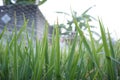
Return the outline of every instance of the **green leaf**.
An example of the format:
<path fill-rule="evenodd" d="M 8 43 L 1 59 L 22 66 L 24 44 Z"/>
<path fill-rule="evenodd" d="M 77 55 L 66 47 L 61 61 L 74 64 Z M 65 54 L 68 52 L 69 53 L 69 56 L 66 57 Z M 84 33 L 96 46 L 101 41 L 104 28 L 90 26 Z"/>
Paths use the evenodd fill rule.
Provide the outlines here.
<path fill-rule="evenodd" d="M 60 42 L 59 44 L 60 40 L 59 42 L 60 38 L 59 40 L 59 34 L 58 23 L 57 21 L 56 30 L 56 38 L 55 36 L 56 39 L 55 44 L 56 56 L 56 61 L 55 65 L 57 66 L 55 66 L 56 72 L 56 76 L 57 80 L 61 80 L 60 67 Z"/>
<path fill-rule="evenodd" d="M 2 38 L 6 30 L 6 27 L 5 27 L 0 35 L 0 40 Z"/>
<path fill-rule="evenodd" d="M 40 5 L 44 4 L 47 0 L 42 0 L 41 2 L 40 0 L 38 5 Z"/>
<path fill-rule="evenodd" d="M 115 80 L 114 72 L 111 60 L 107 58 L 111 56 L 110 53 L 109 48 L 107 42 L 107 38 L 105 34 L 105 31 L 104 26 L 100 20 L 99 19 L 99 23 L 101 32 L 102 40 L 104 48 L 106 58 L 107 64 L 107 72 L 108 78 L 112 79 L 110 80 Z M 109 66 L 108 67 L 108 65 L 109 65 Z"/>

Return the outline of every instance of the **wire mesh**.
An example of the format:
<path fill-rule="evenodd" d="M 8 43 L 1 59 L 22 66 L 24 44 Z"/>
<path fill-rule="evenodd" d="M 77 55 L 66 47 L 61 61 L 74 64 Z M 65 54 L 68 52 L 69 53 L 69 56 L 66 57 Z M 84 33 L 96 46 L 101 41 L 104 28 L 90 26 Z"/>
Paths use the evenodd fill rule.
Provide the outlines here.
<path fill-rule="evenodd" d="M 13 27 L 16 26 L 18 31 L 23 25 L 24 23 L 24 17 L 27 21 L 28 20 L 27 28 L 28 32 L 29 32 L 31 33 L 33 25 L 34 27 L 35 36 L 37 35 L 38 38 L 42 38 L 43 36 L 45 26 L 46 22 L 46 19 L 45 18 L 39 9 L 37 5 L 7 5 L 5 6 L 0 6 L 0 32 L 5 28 L 3 27 L 7 26 L 7 30 L 10 31 L 11 31 L 15 28 Z M 48 31 L 51 32 L 47 35 L 51 35 L 52 32 Z M 15 23 L 16 21 L 16 25 Z"/>

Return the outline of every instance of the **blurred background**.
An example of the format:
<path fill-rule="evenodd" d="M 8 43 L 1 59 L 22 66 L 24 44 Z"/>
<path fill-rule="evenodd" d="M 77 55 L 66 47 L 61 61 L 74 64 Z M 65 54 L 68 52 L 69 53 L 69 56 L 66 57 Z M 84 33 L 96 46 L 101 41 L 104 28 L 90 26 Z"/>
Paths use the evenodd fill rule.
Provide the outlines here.
<path fill-rule="evenodd" d="M 64 14 L 57 13 L 59 12 L 63 12 L 69 14 L 71 14 L 71 10 L 75 11 L 78 14 L 76 15 L 81 15 L 84 11 L 90 7 L 91 7 L 93 8 L 89 10 L 88 13 L 89 14 L 95 18 L 98 19 L 99 16 L 100 20 L 101 18 L 103 22 L 105 26 L 105 27 L 109 29 L 113 38 L 115 39 L 119 39 L 120 37 L 120 33 L 119 29 L 120 25 L 119 20 L 120 16 L 119 13 L 120 15 L 119 9 L 120 5 L 119 4 L 119 0 L 47 0 L 43 5 L 39 6 L 40 9 L 45 17 L 51 26 L 52 25 L 56 22 L 56 21 L 58 17 L 59 24 L 64 23 L 66 23 L 67 20 L 71 20 L 71 17 Z M 97 22 L 93 22 L 93 23 L 96 27 L 98 24 Z M 0 0 L 0 4 L 2 7 L 3 3 L 2 0 Z M 93 6 L 95 7 L 92 7 Z"/>

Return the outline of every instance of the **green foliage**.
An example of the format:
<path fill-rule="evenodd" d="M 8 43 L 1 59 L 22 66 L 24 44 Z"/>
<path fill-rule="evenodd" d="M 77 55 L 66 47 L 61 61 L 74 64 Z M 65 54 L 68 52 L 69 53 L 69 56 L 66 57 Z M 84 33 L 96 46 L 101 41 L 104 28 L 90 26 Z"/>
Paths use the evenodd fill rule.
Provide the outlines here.
<path fill-rule="evenodd" d="M 81 30 L 85 31 L 87 29 L 86 24 L 86 20 L 89 24 L 89 22 L 96 21 L 96 19 L 92 16 L 87 13 L 95 6 L 91 7 L 87 9 L 80 15 L 76 14 L 78 13 L 76 12 L 74 10 L 72 15 L 76 18 L 78 25 L 79 26 Z M 67 28 L 65 24 L 61 24 L 59 25 L 60 31 L 62 28 L 66 30 L 66 31 L 62 33 L 62 32 L 59 33 L 62 35 L 70 35 L 70 36 L 73 34 L 69 34 L 72 32 L 72 28 L 75 27 L 75 33 L 77 29 L 76 28 L 74 25 L 74 20 L 73 19 L 71 20 L 67 20 L 67 26 L 68 26 Z M 66 16 L 70 16 L 71 18 L 70 14 L 63 12 L 59 12 L 59 11 L 56 13 L 62 14 Z M 101 36 L 95 31 L 90 31 L 93 33 L 98 36 Z M 91 28 L 95 28 L 95 26 L 94 25 L 90 25 Z"/>
<path fill-rule="evenodd" d="M 10 5 L 19 4 L 26 5 L 31 4 L 35 4 L 37 0 L 3 0 L 4 5 Z M 36 5 L 41 5 L 47 1 L 48 0 L 38 0 L 38 4 Z"/>
<path fill-rule="evenodd" d="M 16 32 L 16 28 L 12 33 L 13 35 L 11 40 L 9 42 L 9 36 L 8 34 L 8 38 L 4 38 L 5 33 L 6 29 L 3 30 L 0 35 L 0 80 L 119 80 L 120 78 L 120 53 L 119 55 L 120 49 L 120 43 L 118 40 L 113 46 L 110 35 L 108 30 L 108 37 L 105 33 L 105 31 L 104 26 L 100 20 L 99 21 L 100 29 L 101 31 L 102 43 L 100 43 L 94 40 L 92 35 L 91 28 L 87 21 L 86 26 L 89 34 L 90 40 L 86 40 L 88 39 L 84 36 L 84 33 L 79 26 L 76 18 L 73 15 L 73 20 L 76 27 L 77 32 L 72 44 L 70 44 L 68 50 L 64 51 L 60 49 L 59 38 L 59 30 L 58 25 L 59 24 L 55 25 L 55 31 L 56 35 L 53 34 L 52 39 L 52 44 L 49 44 L 47 36 L 48 36 L 48 27 L 46 23 L 46 27 L 44 31 L 44 36 L 42 40 L 35 39 L 37 40 L 35 41 L 34 42 L 33 36 L 28 36 L 30 33 L 27 32 L 26 28 L 27 20 L 25 20 L 24 24 L 18 33 Z M 27 33 L 23 35 L 22 33 Z M 80 36 L 76 35 L 79 34 Z"/>

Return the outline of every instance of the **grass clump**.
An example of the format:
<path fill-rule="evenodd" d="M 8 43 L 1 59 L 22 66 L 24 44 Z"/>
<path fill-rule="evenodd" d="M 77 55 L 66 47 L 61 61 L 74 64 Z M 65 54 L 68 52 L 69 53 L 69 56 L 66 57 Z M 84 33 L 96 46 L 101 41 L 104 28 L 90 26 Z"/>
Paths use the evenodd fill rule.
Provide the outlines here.
<path fill-rule="evenodd" d="M 32 35 L 31 37 L 27 36 L 30 34 L 26 32 L 26 27 L 27 21 L 25 21 L 25 23 L 18 33 L 16 32 L 16 28 L 12 33 L 11 40 L 7 39 L 10 37 L 8 35 L 8 38 L 4 38 L 4 33 L 7 33 L 6 29 L 4 29 L 2 33 L 0 35 L 0 80 L 119 80 L 120 74 L 120 61 L 120 54 L 119 56 L 120 48 L 120 41 L 116 41 L 116 44 L 113 45 L 111 39 L 110 35 L 108 30 L 108 34 L 107 36 L 104 27 L 101 20 L 99 20 L 100 29 L 101 33 L 101 37 L 102 43 L 97 42 L 99 41 L 94 40 L 89 24 L 86 25 L 89 33 L 90 40 L 89 40 L 84 36 L 84 32 L 82 31 L 78 25 L 78 23 L 74 17 L 73 16 L 75 27 L 76 25 L 77 31 L 77 32 L 73 41 L 69 46 L 68 51 L 66 49 L 65 51 L 61 51 L 60 47 L 59 38 L 59 34 L 58 23 L 55 27 L 55 31 L 54 31 L 56 34 L 52 36 L 52 45 L 49 45 L 48 36 L 48 29 L 46 24 L 46 26 L 42 40 L 34 39 L 33 39 Z M 22 33 L 27 33 L 24 35 L 22 35 Z"/>

